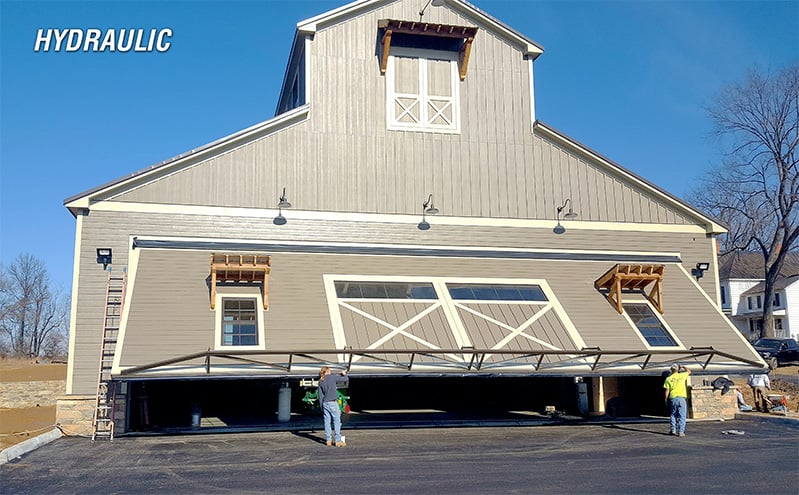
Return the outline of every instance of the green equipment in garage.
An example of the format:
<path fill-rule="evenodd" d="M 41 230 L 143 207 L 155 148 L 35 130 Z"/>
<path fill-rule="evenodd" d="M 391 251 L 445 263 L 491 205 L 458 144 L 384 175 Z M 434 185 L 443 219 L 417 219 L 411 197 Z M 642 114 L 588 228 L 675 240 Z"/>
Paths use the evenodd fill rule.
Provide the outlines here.
<path fill-rule="evenodd" d="M 306 405 L 307 409 L 319 411 L 320 407 L 318 401 L 318 380 L 314 379 L 302 379 L 300 382 L 300 386 L 305 390 L 305 394 L 302 399 L 302 402 Z M 340 411 L 344 413 L 350 413 L 350 408 L 348 401 L 351 398 L 346 394 L 347 390 L 344 386 L 337 389 L 337 400 Z"/>

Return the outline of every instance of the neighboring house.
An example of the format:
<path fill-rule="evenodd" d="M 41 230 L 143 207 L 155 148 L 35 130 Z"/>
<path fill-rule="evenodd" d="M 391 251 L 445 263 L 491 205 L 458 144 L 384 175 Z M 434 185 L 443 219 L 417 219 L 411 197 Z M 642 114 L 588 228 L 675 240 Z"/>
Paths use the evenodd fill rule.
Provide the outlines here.
<path fill-rule="evenodd" d="M 468 384 L 468 398 L 506 388 L 502 399 L 531 407 L 604 411 L 606 399 L 617 397 L 643 412 L 662 412 L 661 375 L 673 361 L 692 363 L 697 374 L 743 373 L 764 367 L 764 363 L 719 310 L 715 238 L 726 230 L 711 218 L 535 117 L 534 62 L 544 52 L 538 44 L 463 0 L 440 0 L 419 19 L 420 0 L 367 0 L 351 3 L 298 24 L 275 117 L 214 142 L 64 200 L 77 221 L 67 395 L 59 404 L 59 422 L 77 429 L 76 410 L 91 413 L 109 405 L 94 400 L 109 387 L 118 432 L 189 428 L 189 418 L 212 415 L 227 425 L 256 424 L 287 406 L 285 397 L 324 363 L 348 368 L 359 386 L 359 404 L 396 400 L 397 376 L 414 388 L 406 397 L 445 397 Z M 128 280 L 108 283 L 106 267 Z M 121 315 L 116 294 L 124 294 Z"/>
<path fill-rule="evenodd" d="M 722 309 L 741 332 L 752 342 L 758 337 L 763 327 L 764 275 L 764 261 L 761 253 L 736 252 L 720 257 L 719 262 L 719 274 Z M 775 332 L 775 337 L 797 339 L 799 335 L 799 253 L 788 253 L 780 274 L 774 285 L 773 300 L 773 309 Z"/>

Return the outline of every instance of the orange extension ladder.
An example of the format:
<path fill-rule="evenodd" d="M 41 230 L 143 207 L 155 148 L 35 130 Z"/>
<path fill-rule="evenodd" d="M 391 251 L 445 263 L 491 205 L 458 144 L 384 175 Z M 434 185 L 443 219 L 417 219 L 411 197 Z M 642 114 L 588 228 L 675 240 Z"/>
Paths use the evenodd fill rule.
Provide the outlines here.
<path fill-rule="evenodd" d="M 113 441 L 114 431 L 114 399 L 116 391 L 116 383 L 112 381 L 111 372 L 119 330 L 126 288 L 126 270 L 123 268 L 121 275 L 116 275 L 109 269 L 108 274 L 101 341 L 96 403 L 93 418 L 92 441 L 99 437 L 106 437 Z"/>

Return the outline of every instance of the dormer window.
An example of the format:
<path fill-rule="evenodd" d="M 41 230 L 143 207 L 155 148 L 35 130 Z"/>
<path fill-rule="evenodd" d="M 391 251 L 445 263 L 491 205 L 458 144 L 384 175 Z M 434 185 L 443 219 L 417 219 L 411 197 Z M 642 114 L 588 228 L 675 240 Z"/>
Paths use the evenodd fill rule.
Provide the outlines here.
<path fill-rule="evenodd" d="M 456 54 L 449 52 L 397 47 L 393 49 L 387 63 L 386 78 L 387 110 L 387 124 L 389 129 L 459 133 L 459 92 Z"/>
<path fill-rule="evenodd" d="M 382 34 L 381 41 L 380 66 L 381 74 L 386 75 L 387 115 L 388 129 L 454 133 L 460 132 L 459 81 L 463 81 L 466 76 L 471 46 L 478 28 L 430 23 L 384 19 L 377 22 Z"/>

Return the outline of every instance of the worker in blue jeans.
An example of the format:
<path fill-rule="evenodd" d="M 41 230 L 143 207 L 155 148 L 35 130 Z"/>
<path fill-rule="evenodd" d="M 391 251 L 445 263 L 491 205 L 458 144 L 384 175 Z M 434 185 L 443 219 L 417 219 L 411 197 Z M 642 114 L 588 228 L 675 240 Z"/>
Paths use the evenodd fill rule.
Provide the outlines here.
<path fill-rule="evenodd" d="M 319 379 L 317 396 L 323 413 L 326 443 L 327 447 L 333 445 L 333 438 L 331 428 L 331 421 L 333 424 L 335 446 L 340 447 L 345 447 L 346 445 L 341 436 L 341 425 L 340 410 L 338 404 L 338 399 L 337 384 L 349 381 L 345 371 L 341 371 L 338 376 L 331 376 L 332 372 L 329 366 L 322 366 Z"/>
<path fill-rule="evenodd" d="M 671 374 L 667 377 L 664 383 L 665 397 L 670 409 L 670 429 L 669 434 L 684 437 L 687 417 L 687 382 L 691 373 L 689 369 L 684 366 L 675 364 L 671 366 L 670 370 Z"/>

